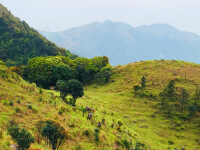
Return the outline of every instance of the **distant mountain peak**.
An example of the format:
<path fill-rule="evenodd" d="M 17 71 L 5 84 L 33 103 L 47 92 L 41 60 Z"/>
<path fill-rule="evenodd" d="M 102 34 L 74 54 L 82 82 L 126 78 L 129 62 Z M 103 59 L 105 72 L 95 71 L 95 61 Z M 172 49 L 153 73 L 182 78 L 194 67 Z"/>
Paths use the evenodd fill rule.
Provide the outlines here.
<path fill-rule="evenodd" d="M 173 59 L 189 61 L 200 63 L 200 37 L 195 34 L 180 31 L 174 27 L 168 24 L 158 24 L 146 25 L 140 26 L 135 28 L 126 23 L 120 22 L 115 22 L 107 20 L 103 22 L 97 22 L 86 25 L 79 27 L 67 30 L 65 32 L 53 33 L 43 33 L 46 37 L 53 41 L 60 46 L 64 47 L 67 49 L 71 49 L 74 53 L 84 57 L 89 57 L 89 58 L 100 55 L 107 55 L 110 59 L 112 65 L 122 64 L 126 64 L 130 62 L 138 61 L 143 60 L 166 59 Z"/>

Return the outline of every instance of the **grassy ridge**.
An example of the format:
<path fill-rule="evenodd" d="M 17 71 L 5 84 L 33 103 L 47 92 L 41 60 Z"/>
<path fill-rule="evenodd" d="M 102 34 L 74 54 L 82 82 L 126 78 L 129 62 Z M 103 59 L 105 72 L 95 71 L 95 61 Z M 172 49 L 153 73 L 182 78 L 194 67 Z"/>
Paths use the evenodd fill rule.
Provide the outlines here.
<path fill-rule="evenodd" d="M 133 97 L 133 84 L 140 82 L 141 76 L 147 74 L 147 84 L 146 93 L 158 94 L 166 86 L 170 79 L 176 79 L 176 85 L 180 87 L 184 87 L 192 93 L 194 93 L 196 84 L 200 83 L 199 74 L 200 76 L 200 65 L 179 61 L 147 61 L 129 64 L 125 66 L 117 66 L 111 82 L 109 84 L 100 86 L 95 84 L 85 87 L 85 94 L 83 98 L 78 99 L 76 109 L 64 103 L 59 97 L 59 93 L 55 91 L 43 90 L 42 94 L 34 84 L 29 84 L 23 80 L 17 75 L 4 66 L 0 65 L 0 131 L 1 135 L 0 145 L 0 149 L 9 149 L 9 145 L 13 143 L 6 131 L 6 126 L 7 120 L 13 119 L 32 133 L 36 137 L 35 123 L 40 120 L 52 119 L 61 123 L 69 131 L 69 138 L 61 148 L 62 150 L 69 149 L 121 149 L 123 148 L 115 143 L 123 139 L 131 140 L 133 143 L 140 142 L 146 144 L 146 148 L 159 150 L 172 149 L 184 147 L 189 150 L 195 148 L 200 150 L 199 142 L 199 131 L 195 125 L 195 119 L 188 122 L 181 122 L 181 126 L 174 128 L 174 121 L 163 117 L 155 107 L 158 101 L 145 98 Z M 94 134 L 94 129 L 97 128 L 97 123 L 105 117 L 106 123 L 100 128 L 100 141 L 99 145 L 95 145 Z M 85 106 L 93 107 L 96 111 L 93 120 L 87 120 L 87 114 L 83 115 L 82 110 Z M 117 129 L 117 124 L 115 123 L 115 128 L 110 128 L 114 118 L 115 122 L 120 118 L 124 123 L 121 133 Z M 44 150 L 48 150 L 48 148 L 43 142 L 39 144 L 35 142 L 32 146 L 33 149 L 40 148 Z M 58 112 L 62 110 L 64 106 L 65 111 L 61 116 Z M 20 113 L 15 112 L 16 107 L 20 108 Z M 8 105 L 13 100 L 13 106 Z M 20 105 L 16 102 L 20 100 Z M 32 109 L 27 108 L 31 105 Z M 89 133 L 86 137 L 85 132 Z"/>
<path fill-rule="evenodd" d="M 122 119 L 125 124 L 126 129 L 133 133 L 133 139 L 141 141 L 147 144 L 150 149 L 172 149 L 176 148 L 180 149 L 182 147 L 189 149 L 200 148 L 198 141 L 199 141 L 199 131 L 197 125 L 198 119 L 182 122 L 180 127 L 176 127 L 175 122 L 177 120 L 171 120 L 166 118 L 159 114 L 159 110 L 154 107 L 157 106 L 158 101 L 147 99 L 149 98 L 142 98 L 134 97 L 133 90 L 133 84 L 139 84 L 142 76 L 145 75 L 147 76 L 147 87 L 144 93 L 151 93 L 154 95 L 158 95 L 165 87 L 171 79 L 176 79 L 176 87 L 184 87 L 191 93 L 189 94 L 194 94 L 196 85 L 200 83 L 200 65 L 181 61 L 165 61 L 161 60 L 159 61 L 149 61 L 133 63 L 123 66 L 117 66 L 115 69 L 115 74 L 113 78 L 113 82 L 107 85 L 101 86 L 99 87 L 94 85 L 89 87 L 85 93 L 91 98 L 94 105 L 100 105 L 99 107 L 111 113 L 113 112 L 115 117 Z M 124 118 L 125 115 L 128 118 Z"/>

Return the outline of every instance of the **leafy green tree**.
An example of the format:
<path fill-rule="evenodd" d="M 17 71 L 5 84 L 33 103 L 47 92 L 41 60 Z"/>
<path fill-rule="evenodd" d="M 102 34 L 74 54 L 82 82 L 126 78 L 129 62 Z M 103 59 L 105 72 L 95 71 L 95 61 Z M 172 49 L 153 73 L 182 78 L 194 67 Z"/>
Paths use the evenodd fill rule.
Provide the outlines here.
<path fill-rule="evenodd" d="M 65 97 L 66 97 L 68 93 L 69 95 L 69 91 L 67 82 L 62 80 L 58 80 L 56 84 L 56 90 L 57 88 L 60 92 L 60 96 L 63 100 L 64 101 L 65 101 Z"/>
<path fill-rule="evenodd" d="M 34 139 L 32 135 L 25 129 L 21 129 L 17 126 L 11 126 L 13 127 L 8 127 L 8 132 L 9 134 L 12 138 L 18 145 L 19 146 L 19 150 L 25 150 L 29 148 L 30 148 L 30 144 L 34 142 Z"/>
<path fill-rule="evenodd" d="M 196 88 L 195 94 L 193 98 L 194 98 L 194 104 L 196 105 L 197 109 L 198 112 L 200 108 L 200 92 L 199 85 L 197 85 Z"/>
<path fill-rule="evenodd" d="M 51 57 L 53 56 L 48 56 L 50 57 L 37 57 L 30 60 L 29 59 L 28 66 L 28 77 L 30 81 L 35 82 L 38 86 L 40 85 L 45 88 L 49 88 L 51 86 L 55 86 L 58 79 L 59 80 L 63 80 L 67 81 L 72 78 L 74 78 L 73 70 L 66 64 L 64 64 L 63 59 L 63 57 L 57 56 Z"/>
<path fill-rule="evenodd" d="M 167 86 L 160 94 L 161 97 L 170 98 L 168 99 L 173 99 L 175 96 L 175 84 L 174 80 L 170 80 L 170 81 Z"/>
<path fill-rule="evenodd" d="M 83 90 L 83 86 L 81 82 L 77 80 L 73 79 L 71 80 L 69 80 L 67 86 L 68 84 L 68 90 L 69 94 L 71 94 L 73 98 L 73 102 L 72 105 L 75 106 L 76 101 L 78 97 L 82 97 L 84 94 Z"/>
<path fill-rule="evenodd" d="M 90 59 L 86 58 L 79 57 L 74 60 L 74 61 L 76 68 L 75 66 L 76 74 L 76 79 L 80 81 L 81 82 L 85 83 L 93 79 L 94 72 L 91 71 L 92 65 L 92 63 Z"/>
<path fill-rule="evenodd" d="M 62 127 L 59 123 L 49 120 L 47 122 L 46 120 L 46 124 L 43 128 L 41 132 L 41 134 L 51 146 L 52 148 L 52 150 L 58 150 L 59 148 L 64 142 L 68 137 L 67 132 L 64 127 Z"/>
<path fill-rule="evenodd" d="M 51 76 L 52 85 L 58 81 L 58 80 L 62 80 L 67 81 L 73 78 L 74 76 L 73 72 L 70 68 L 69 66 L 63 65 L 55 65 L 54 67 L 53 65 L 52 78 Z"/>
<path fill-rule="evenodd" d="M 188 92 L 183 88 L 181 94 L 179 98 L 180 107 L 180 111 L 183 112 L 185 110 L 185 106 L 188 104 L 188 100 L 190 96 Z"/>
<path fill-rule="evenodd" d="M 101 68 L 99 72 L 98 73 L 97 72 L 95 76 L 96 82 L 101 83 L 108 83 L 111 77 L 113 70 L 112 72 L 112 67 L 110 65 L 106 65 L 108 66 Z"/>
<path fill-rule="evenodd" d="M 144 75 L 141 79 L 141 86 L 142 92 L 146 86 L 146 77 Z"/>
<path fill-rule="evenodd" d="M 103 62 L 103 67 L 107 66 L 108 64 L 109 66 L 109 58 L 107 56 L 103 56 L 103 60 L 102 64 Z"/>

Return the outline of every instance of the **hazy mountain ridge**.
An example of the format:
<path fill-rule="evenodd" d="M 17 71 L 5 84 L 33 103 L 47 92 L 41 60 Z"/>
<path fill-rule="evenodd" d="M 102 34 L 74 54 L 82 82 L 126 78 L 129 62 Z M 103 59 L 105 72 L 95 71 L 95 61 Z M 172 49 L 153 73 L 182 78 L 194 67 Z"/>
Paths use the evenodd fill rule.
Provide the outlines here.
<path fill-rule="evenodd" d="M 179 30 L 167 24 L 161 24 L 145 25 L 135 28 L 125 23 L 117 22 L 106 21 L 102 23 L 97 22 L 86 25 L 79 27 L 72 28 L 64 31 L 56 32 L 45 32 L 41 31 L 41 33 L 50 40 L 61 46 L 71 50 L 76 54 L 86 57 L 92 57 L 100 55 L 106 55 L 110 58 L 111 64 L 115 65 L 120 64 L 126 64 L 130 62 L 138 61 L 142 60 L 165 59 L 175 59 L 195 62 L 200 63 L 199 59 L 200 55 L 200 37 L 196 34 Z"/>

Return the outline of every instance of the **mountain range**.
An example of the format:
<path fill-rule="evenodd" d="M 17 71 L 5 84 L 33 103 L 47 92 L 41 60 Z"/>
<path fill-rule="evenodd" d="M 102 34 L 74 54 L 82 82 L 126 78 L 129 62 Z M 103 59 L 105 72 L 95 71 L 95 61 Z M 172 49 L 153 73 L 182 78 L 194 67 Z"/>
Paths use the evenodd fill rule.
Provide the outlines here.
<path fill-rule="evenodd" d="M 196 34 L 179 30 L 174 27 L 167 24 L 161 24 L 145 25 L 134 28 L 128 24 L 120 22 L 105 21 L 104 23 L 96 22 L 79 27 L 75 27 L 64 31 L 56 32 L 38 31 L 48 39 L 54 42 L 59 46 L 63 47 L 80 56 L 90 58 L 96 56 L 105 55 L 109 57 L 112 65 L 125 64 L 132 62 L 144 60 L 166 59 L 170 60 L 172 59 L 188 61 L 198 63 L 200 63 L 200 37 Z"/>

